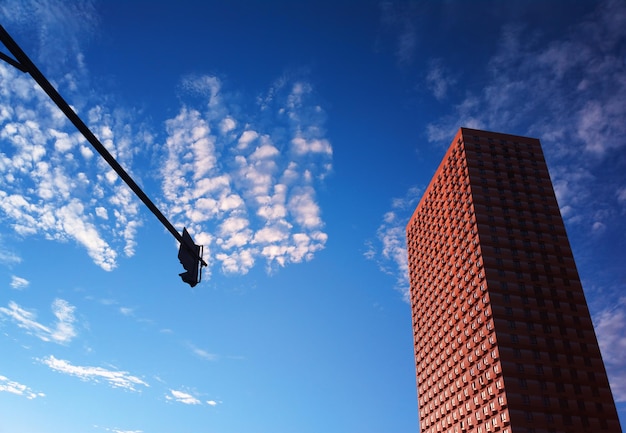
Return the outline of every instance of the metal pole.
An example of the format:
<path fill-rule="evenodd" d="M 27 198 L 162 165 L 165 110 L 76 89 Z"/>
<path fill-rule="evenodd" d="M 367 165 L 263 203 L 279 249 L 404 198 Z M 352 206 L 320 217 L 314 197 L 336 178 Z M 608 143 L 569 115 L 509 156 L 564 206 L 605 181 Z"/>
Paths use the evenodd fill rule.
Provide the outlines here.
<path fill-rule="evenodd" d="M 29 73 L 32 77 L 90 143 L 95 149 L 109 164 L 122 179 L 150 210 L 173 236 L 182 244 L 188 247 L 186 242 L 183 242 L 182 236 L 116 160 L 67 103 L 40 71 L 8 33 L 0 24 L 0 39 L 13 55 L 17 61 L 18 64 L 7 56 L 2 55 L 0 58 L 20 70 Z M 206 262 L 198 255 L 198 259 L 202 264 L 202 266 L 207 266 Z M 197 252 L 193 251 L 193 254 L 197 256 Z"/>

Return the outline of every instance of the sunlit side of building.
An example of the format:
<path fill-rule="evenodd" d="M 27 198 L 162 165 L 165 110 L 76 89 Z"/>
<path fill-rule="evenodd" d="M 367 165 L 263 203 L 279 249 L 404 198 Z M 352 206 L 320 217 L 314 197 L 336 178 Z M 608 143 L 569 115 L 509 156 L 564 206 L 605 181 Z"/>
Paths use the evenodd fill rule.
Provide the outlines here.
<path fill-rule="evenodd" d="M 519 433 L 604 432 L 622 432 L 585 298 L 539 140 L 531 138 L 460 128 L 407 226 L 408 256 L 420 423 L 421 432 L 435 433 L 486 432 Z"/>

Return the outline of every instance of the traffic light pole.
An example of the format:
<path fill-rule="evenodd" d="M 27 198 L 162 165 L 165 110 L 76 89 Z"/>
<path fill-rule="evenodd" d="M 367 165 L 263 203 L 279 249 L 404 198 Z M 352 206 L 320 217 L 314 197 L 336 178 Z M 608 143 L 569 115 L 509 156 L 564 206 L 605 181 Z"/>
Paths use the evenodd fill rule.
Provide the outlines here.
<path fill-rule="evenodd" d="M 204 266 L 208 265 L 199 254 L 184 241 L 182 236 L 116 160 L 50 83 L 4 28 L 0 24 L 0 40 L 13 55 L 15 60 L 0 52 L 0 58 L 21 71 L 29 74 L 82 134 L 93 147 L 107 162 L 122 179 L 178 241 L 182 245 Z"/>

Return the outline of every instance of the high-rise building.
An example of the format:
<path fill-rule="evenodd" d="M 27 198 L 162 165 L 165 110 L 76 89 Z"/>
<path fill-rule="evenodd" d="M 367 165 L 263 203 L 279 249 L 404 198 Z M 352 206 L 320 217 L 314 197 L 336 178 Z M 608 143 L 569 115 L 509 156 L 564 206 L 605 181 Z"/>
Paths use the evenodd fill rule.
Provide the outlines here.
<path fill-rule="evenodd" d="M 407 243 L 421 432 L 454 433 L 466 432 L 539 433 L 622 432 L 589 312 L 539 140 L 531 138 L 460 128 L 407 226 Z"/>

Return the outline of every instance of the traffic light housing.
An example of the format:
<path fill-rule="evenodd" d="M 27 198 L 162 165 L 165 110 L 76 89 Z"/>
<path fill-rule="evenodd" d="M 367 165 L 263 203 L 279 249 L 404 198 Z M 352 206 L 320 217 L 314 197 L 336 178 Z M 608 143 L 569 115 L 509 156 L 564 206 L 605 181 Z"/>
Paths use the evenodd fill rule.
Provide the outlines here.
<path fill-rule="evenodd" d="M 179 274 L 183 281 L 193 287 L 201 281 L 201 269 L 204 262 L 202 258 L 203 247 L 195 244 L 193 240 L 185 228 L 183 228 L 182 241 L 179 248 L 178 257 L 186 272 Z"/>

